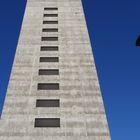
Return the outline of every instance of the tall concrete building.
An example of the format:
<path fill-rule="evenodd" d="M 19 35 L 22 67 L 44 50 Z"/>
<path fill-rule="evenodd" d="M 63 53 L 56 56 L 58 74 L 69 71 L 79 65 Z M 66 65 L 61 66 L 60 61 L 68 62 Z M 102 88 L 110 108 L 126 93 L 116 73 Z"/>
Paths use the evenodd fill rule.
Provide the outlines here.
<path fill-rule="evenodd" d="M 87 29 L 81 0 L 27 0 L 27 4 L 20 36 L 12 70 L 6 97 L 3 111 L 0 123 L 0 140 L 110 140 L 110 136 L 107 123 L 105 112 L 99 85 L 89 37 Z"/>

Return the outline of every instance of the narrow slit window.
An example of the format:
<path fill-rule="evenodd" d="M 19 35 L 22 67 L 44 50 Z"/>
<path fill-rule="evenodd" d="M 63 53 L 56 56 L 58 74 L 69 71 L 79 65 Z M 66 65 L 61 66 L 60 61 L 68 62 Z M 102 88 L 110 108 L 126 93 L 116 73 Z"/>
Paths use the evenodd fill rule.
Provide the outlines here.
<path fill-rule="evenodd" d="M 42 29 L 42 32 L 58 32 L 58 29 L 56 28 L 46 28 Z"/>
<path fill-rule="evenodd" d="M 58 8 L 54 7 L 45 7 L 44 10 L 58 10 Z"/>
<path fill-rule="evenodd" d="M 59 58 L 57 57 L 40 57 L 40 62 L 59 62 Z"/>
<path fill-rule="evenodd" d="M 59 75 L 59 70 L 57 69 L 40 69 L 39 71 L 39 75 Z"/>
<path fill-rule="evenodd" d="M 60 103 L 58 99 L 51 99 L 47 100 L 43 99 L 38 99 L 36 102 L 36 107 L 60 107 Z"/>
<path fill-rule="evenodd" d="M 43 24 L 58 24 L 58 21 L 43 21 Z"/>
<path fill-rule="evenodd" d="M 58 17 L 58 14 L 44 14 L 44 17 Z"/>
<path fill-rule="evenodd" d="M 58 37 L 42 37 L 42 41 L 58 41 Z"/>
<path fill-rule="evenodd" d="M 39 83 L 38 86 L 38 90 L 59 90 L 59 83 Z"/>
<path fill-rule="evenodd" d="M 41 49 L 39 50 L 44 51 L 58 51 L 58 46 L 41 46 Z"/>
<path fill-rule="evenodd" d="M 35 127 L 60 127 L 60 118 L 35 118 Z"/>

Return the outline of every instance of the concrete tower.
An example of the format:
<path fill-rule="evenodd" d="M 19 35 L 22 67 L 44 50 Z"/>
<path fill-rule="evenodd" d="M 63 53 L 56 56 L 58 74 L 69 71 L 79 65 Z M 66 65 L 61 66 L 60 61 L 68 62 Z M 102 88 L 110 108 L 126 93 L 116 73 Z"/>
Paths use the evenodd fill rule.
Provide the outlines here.
<path fill-rule="evenodd" d="M 0 140 L 110 140 L 110 137 L 105 112 L 97 76 L 87 29 L 83 10 L 81 0 L 27 0 L 27 4 L 22 27 L 19 40 L 11 75 L 8 88 L 1 120 L 0 121 Z"/>

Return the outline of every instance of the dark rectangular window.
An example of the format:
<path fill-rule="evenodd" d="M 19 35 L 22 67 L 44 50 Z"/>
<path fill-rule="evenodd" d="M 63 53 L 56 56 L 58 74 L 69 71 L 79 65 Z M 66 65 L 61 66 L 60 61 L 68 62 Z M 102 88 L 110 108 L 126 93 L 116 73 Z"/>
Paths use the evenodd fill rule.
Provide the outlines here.
<path fill-rule="evenodd" d="M 40 57 L 40 62 L 59 62 L 59 58 L 57 57 Z"/>
<path fill-rule="evenodd" d="M 60 107 L 60 103 L 59 100 L 55 99 L 57 100 L 51 99 L 47 100 L 43 99 L 38 99 L 36 102 L 36 107 Z"/>
<path fill-rule="evenodd" d="M 39 83 L 38 86 L 38 90 L 59 90 L 59 83 Z"/>
<path fill-rule="evenodd" d="M 40 69 L 39 71 L 39 75 L 59 75 L 59 70 L 57 69 Z"/>
<path fill-rule="evenodd" d="M 58 32 L 58 29 L 56 28 L 46 28 L 42 29 L 42 32 Z"/>
<path fill-rule="evenodd" d="M 58 17 L 58 14 L 44 14 L 44 17 Z"/>
<path fill-rule="evenodd" d="M 58 37 L 42 37 L 42 41 L 58 41 Z"/>
<path fill-rule="evenodd" d="M 41 49 L 39 50 L 44 51 L 58 51 L 58 46 L 41 46 Z"/>
<path fill-rule="evenodd" d="M 60 118 L 36 118 L 35 121 L 35 127 L 60 127 Z"/>
<path fill-rule="evenodd" d="M 43 24 L 58 24 L 58 21 L 43 21 Z"/>
<path fill-rule="evenodd" d="M 58 8 L 54 7 L 48 7 L 44 8 L 44 10 L 58 10 Z"/>

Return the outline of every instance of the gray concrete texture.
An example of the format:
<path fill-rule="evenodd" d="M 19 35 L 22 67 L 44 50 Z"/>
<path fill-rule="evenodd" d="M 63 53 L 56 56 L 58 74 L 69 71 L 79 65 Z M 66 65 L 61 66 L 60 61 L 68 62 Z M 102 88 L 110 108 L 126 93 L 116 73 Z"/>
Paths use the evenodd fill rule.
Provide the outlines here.
<path fill-rule="evenodd" d="M 66 140 L 110 140 L 110 136 L 106 116 L 99 85 L 90 42 L 81 0 L 28 0 L 21 31 L 10 79 L 8 88 L 1 120 L 0 121 L 0 140 Z M 35 118 L 60 118 L 60 128 L 34 128 Z M 60 99 L 60 107 L 54 108 L 36 108 L 36 99 Z M 60 90 L 37 90 L 37 83 L 60 83 Z M 38 75 L 38 69 L 59 69 L 59 75 Z M 59 62 L 49 63 L 39 63 L 39 57 L 59 57 Z M 44 45 L 58 45 L 60 51 L 40 51 L 40 47 Z M 46 36 L 58 36 L 58 41 L 41 41 L 41 38 Z M 54 32 L 42 33 L 42 28 L 51 28 L 53 27 L 58 28 L 59 32 Z M 58 20 L 58 24 L 42 24 L 43 20 Z M 46 13 L 58 13 L 58 17 L 42 17 Z M 59 10 L 49 10 L 44 11 L 44 7 L 57 7 Z"/>

